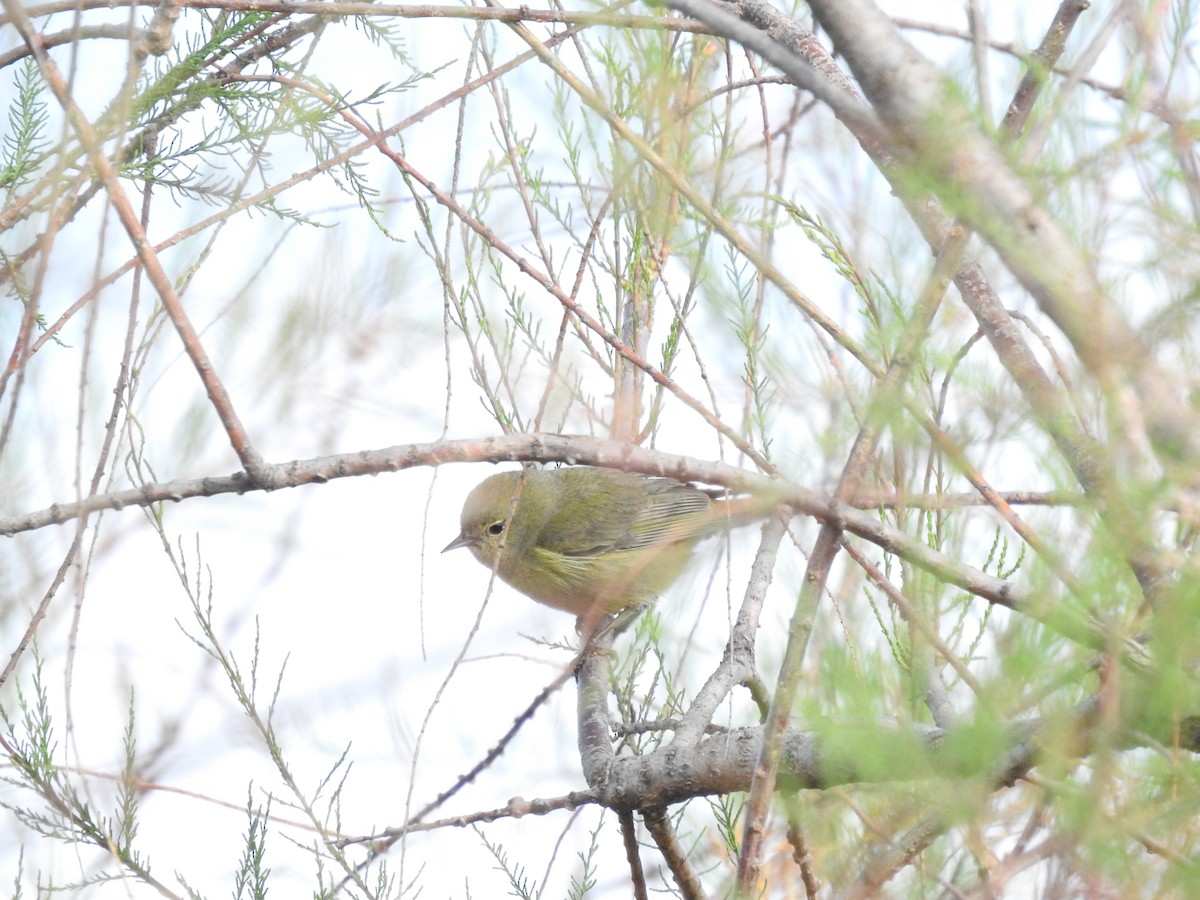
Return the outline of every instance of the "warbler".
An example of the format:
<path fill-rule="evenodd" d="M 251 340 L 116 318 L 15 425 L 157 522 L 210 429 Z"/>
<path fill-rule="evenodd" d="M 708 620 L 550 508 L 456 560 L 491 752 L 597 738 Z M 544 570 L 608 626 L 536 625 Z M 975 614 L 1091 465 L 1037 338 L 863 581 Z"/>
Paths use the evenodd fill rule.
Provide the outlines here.
<path fill-rule="evenodd" d="M 461 512 L 461 533 L 442 552 L 464 547 L 509 585 L 540 603 L 584 617 L 604 615 L 651 602 L 681 574 L 697 541 L 729 524 L 722 507 L 706 490 L 678 481 L 595 467 L 569 467 L 557 469 L 510 471 L 493 475 L 471 490 Z"/>

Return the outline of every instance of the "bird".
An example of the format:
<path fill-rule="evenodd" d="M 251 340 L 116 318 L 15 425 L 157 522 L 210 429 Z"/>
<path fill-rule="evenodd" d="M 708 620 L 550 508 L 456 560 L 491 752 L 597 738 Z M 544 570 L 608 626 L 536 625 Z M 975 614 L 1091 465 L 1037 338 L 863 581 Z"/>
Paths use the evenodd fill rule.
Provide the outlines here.
<path fill-rule="evenodd" d="M 731 524 L 724 501 L 714 501 L 714 492 L 669 478 L 653 477 L 600 467 L 577 466 L 552 469 L 528 469 L 494 474 L 477 485 L 465 499 L 460 520 L 461 532 L 442 552 L 465 547 L 504 582 L 539 603 L 577 615 L 582 621 L 649 604 L 671 585 L 684 569 L 698 540 Z"/>

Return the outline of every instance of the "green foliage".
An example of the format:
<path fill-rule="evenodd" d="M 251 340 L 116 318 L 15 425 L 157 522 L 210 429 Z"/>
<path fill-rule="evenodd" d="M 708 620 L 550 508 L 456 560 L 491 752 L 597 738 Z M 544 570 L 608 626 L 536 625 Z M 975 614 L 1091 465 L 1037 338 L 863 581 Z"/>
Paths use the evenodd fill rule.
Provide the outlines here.
<path fill-rule="evenodd" d="M 601 815 L 598 819 L 596 825 L 590 832 L 590 841 L 586 849 L 579 852 L 580 869 L 572 875 L 567 896 L 571 900 L 583 900 L 598 884 L 600 872 L 597 862 L 602 836 L 605 832 L 605 816 Z"/>
<path fill-rule="evenodd" d="M 265 900 L 267 893 L 267 881 L 271 870 L 265 865 L 265 854 L 268 831 L 267 826 L 270 813 L 270 802 L 261 811 L 255 808 L 252 789 L 248 788 L 247 809 L 248 824 L 245 839 L 245 847 L 234 880 L 234 900 Z"/>
<path fill-rule="evenodd" d="M 682 688 L 676 684 L 666 659 L 661 622 L 655 611 L 650 608 L 637 621 L 634 642 L 610 674 L 610 685 L 615 701 L 618 721 L 629 729 L 622 743 L 633 755 L 642 755 L 660 747 L 668 735 L 667 727 L 672 719 L 686 708 L 687 700 Z"/>
<path fill-rule="evenodd" d="M 13 84 L 15 97 L 8 111 L 8 127 L 4 135 L 0 155 L 0 186 L 5 189 L 3 206 L 7 208 L 21 189 L 30 182 L 41 167 L 45 151 L 49 144 L 47 132 L 49 116 L 35 62 L 28 58 L 14 71 Z"/>
<path fill-rule="evenodd" d="M 1197 892 L 1200 718 L 1195 440 L 1197 321 L 1194 3 L 1081 22 L 1070 70 L 1028 57 L 1034 30 L 1004 44 L 934 25 L 913 44 L 939 57 L 923 87 L 946 107 L 909 124 L 877 98 L 902 80 L 840 78 L 851 53 L 781 17 L 749 31 L 797 54 L 825 91 L 798 90 L 748 48 L 647 9 L 370 11 L 358 16 L 146 6 L 118 29 L 109 10 L 79 8 L 71 22 L 28 8 L 80 112 L 64 112 L 49 77 L 18 43 L 3 48 L 8 105 L 0 152 L 0 279 L 11 298 L 0 387 L 0 456 L 20 534 L 3 549 L 0 618 L 18 666 L 3 691 L 4 806 L 25 847 L 68 843 L 81 875 L 59 879 L 55 853 L 20 852 L 14 896 L 136 882 L 163 895 L 201 897 L 184 872 L 165 885 L 143 856 L 162 815 L 152 797 L 204 726 L 263 768 L 224 774 L 248 791 L 232 895 L 261 898 L 310 862 L 313 896 L 391 897 L 489 891 L 474 871 L 435 871 L 437 842 L 467 824 L 513 896 L 591 896 L 612 884 L 613 818 L 602 811 L 586 840 L 567 819 L 579 864 L 534 880 L 524 847 L 497 841 L 487 822 L 520 815 L 560 816 L 596 800 L 579 778 L 563 695 L 518 721 L 516 737 L 447 794 L 438 782 L 460 746 L 492 747 L 475 722 L 517 692 L 491 676 L 499 654 L 463 619 L 426 544 L 446 496 L 397 474 L 397 493 L 347 509 L 331 480 L 350 473 L 537 454 L 493 448 L 534 432 L 591 437 L 682 455 L 688 478 L 715 459 L 782 478 L 799 501 L 754 630 L 738 636 L 755 654 L 701 739 L 716 748 L 731 727 L 786 720 L 812 769 L 769 816 L 740 788 L 669 807 L 664 818 L 704 889 L 724 888 L 761 835 L 761 892 L 840 893 L 879 874 L 875 892 L 910 896 L 999 895 L 1033 883 L 1046 894 Z M 619 641 L 605 704 L 618 760 L 675 747 L 680 722 L 726 648 L 755 534 L 742 528 L 723 550 L 724 612 L 697 589 L 687 630 L 652 612 Z M 170 675 L 194 680 L 197 710 L 159 709 L 126 606 L 166 561 L 186 640 Z M 271 629 L 270 604 L 286 602 L 293 624 L 359 627 L 313 664 L 303 637 Z M 1019 137 L 990 125 L 1026 66 L 1044 93 Z M 81 731 L 68 715 L 100 682 L 121 679 L 110 732 Z M 350 562 L 329 551 L 329 520 L 363 540 L 387 532 L 387 552 Z M 203 499 L 234 465 L 247 500 L 206 520 Z M 878 511 L 846 529 L 827 572 L 813 542 L 862 508 Z M 954 284 L 939 280 L 956 242 L 959 213 L 976 229 Z M 340 578 L 309 597 L 291 568 L 315 559 Z M 92 654 L 97 621 L 117 627 L 122 654 Z M 534 661 L 567 673 L 562 644 L 533 643 Z M 558 798 L 510 778 L 546 774 L 569 783 Z M 382 719 L 390 750 L 358 742 Z M 480 438 L 455 457 L 430 439 Z M 325 679 L 311 697 L 296 686 L 312 665 Z M 426 692 L 427 676 L 450 657 L 445 683 Z M 803 650 L 794 669 L 780 666 L 787 640 Z M 98 176 L 97 152 L 118 172 L 116 186 Z M 125 552 L 151 534 L 161 556 Z M 312 477 L 313 455 L 347 453 Z M 915 303 L 941 302 L 921 329 Z M 244 610 L 225 596 L 250 583 Z M 437 628 L 463 625 L 458 648 Z M 434 812 L 451 795 L 471 808 Z M 65 690 L 47 686 L 61 661 Z M 642 857 L 671 852 L 643 840 Z"/>
<path fill-rule="evenodd" d="M 133 738 L 134 717 L 131 709 L 125 732 L 126 775 L 119 792 L 116 813 L 110 816 L 96 815 L 93 805 L 55 760 L 58 749 L 50 703 L 44 679 L 43 662 L 35 651 L 30 685 L 32 696 L 17 681 L 17 708 L 11 711 L 0 704 L 0 718 L 5 732 L 0 741 L 17 774 L 2 780 L 35 796 L 32 805 L 23 805 L 5 800 L 2 804 L 31 831 L 70 844 L 90 845 L 100 849 L 129 876 L 153 886 L 161 887 L 151 872 L 149 863 L 134 846 L 137 830 L 137 799 L 132 781 L 135 753 Z M 121 876 L 101 870 L 88 876 L 83 884 L 99 884 Z"/>
<path fill-rule="evenodd" d="M 49 702 L 43 681 L 42 665 L 35 648 L 35 665 L 32 677 L 33 698 L 28 697 L 21 685 L 17 684 L 17 706 L 20 716 L 16 721 L 4 707 L 0 704 L 0 714 L 7 732 L 13 737 L 11 750 L 21 770 L 37 785 L 49 784 L 57 777 L 57 770 L 52 758 L 57 748 L 53 733 Z"/>
<path fill-rule="evenodd" d="M 137 782 L 137 753 L 135 733 L 136 714 L 135 691 L 131 688 L 130 692 L 128 718 L 124 735 L 124 767 L 118 793 L 118 814 L 113 831 L 114 839 L 119 850 L 129 852 L 138 832 L 138 810 L 139 790 Z"/>
<path fill-rule="evenodd" d="M 538 900 L 542 895 L 535 882 L 531 884 L 523 866 L 518 863 L 511 862 L 506 851 L 500 843 L 489 840 L 484 832 L 476 826 L 475 831 L 480 840 L 495 860 L 496 868 L 503 873 L 510 887 L 509 896 L 517 897 L 521 900 Z"/>
<path fill-rule="evenodd" d="M 736 860 L 739 851 L 741 819 L 745 804 L 744 794 L 728 793 L 709 800 L 709 805 L 714 818 L 714 823 L 728 857 Z"/>

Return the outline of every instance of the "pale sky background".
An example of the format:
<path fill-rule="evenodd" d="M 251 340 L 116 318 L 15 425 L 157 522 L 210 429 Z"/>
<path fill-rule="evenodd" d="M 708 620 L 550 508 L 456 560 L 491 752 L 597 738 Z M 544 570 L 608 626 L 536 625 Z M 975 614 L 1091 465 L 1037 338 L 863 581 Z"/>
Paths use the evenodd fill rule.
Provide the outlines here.
<path fill-rule="evenodd" d="M 276 728 L 297 781 L 310 792 L 350 747 L 340 813 L 343 833 L 360 834 L 403 822 L 410 788 L 412 809 L 420 807 L 478 760 L 568 657 L 525 638 L 572 639 L 572 617 L 535 605 L 499 583 L 480 615 L 489 573 L 465 553 L 437 553 L 458 532 L 457 514 L 466 491 L 494 469 L 485 465 L 453 465 L 278 492 L 192 500 L 166 509 L 166 528 L 193 574 L 199 562 L 221 640 L 248 672 L 258 635 L 261 707 L 265 708 L 286 660 L 275 715 Z M 437 439 L 441 435 L 445 370 L 437 273 L 414 241 L 414 207 L 380 161 L 365 156 L 389 209 L 389 228 L 407 243 L 390 243 L 327 182 L 307 183 L 283 196 L 283 202 L 337 228 L 294 228 L 274 252 L 281 226 L 261 214 L 232 221 L 185 298 L 259 450 L 272 462 Z M 205 897 L 229 897 L 247 815 L 211 801 L 261 805 L 270 791 L 273 816 L 301 820 L 220 673 L 186 635 L 197 631 L 184 593 L 141 509 L 104 514 L 87 572 L 74 571 L 39 632 L 38 650 L 60 730 L 65 704 L 63 677 L 75 600 L 85 588 L 70 700 L 75 734 L 58 742 L 61 763 L 101 773 L 119 773 L 130 685 L 136 688 L 138 752 L 148 754 L 168 726 L 181 732 L 148 774 L 171 789 L 144 796 L 139 844 L 158 876 L 173 885 L 176 871 Z M 57 364 L 32 366 L 17 438 L 2 465 L 10 486 L 1 511 L 6 515 L 72 499 L 82 316 L 68 330 Z M 237 462 L 206 408 L 194 369 L 167 334 L 147 371 L 139 413 L 158 480 L 231 473 Z M 584 786 L 575 748 L 574 689 L 569 685 L 528 725 L 500 762 L 434 815 L 453 815 L 502 806 L 514 795 L 549 798 Z M 699 597 L 713 567 L 703 558 L 659 605 L 681 678 L 693 691 L 721 654 L 731 604 L 736 610 L 755 534 L 737 535 L 727 598 L 723 568 L 704 608 L 671 601 Z M 391 872 L 421 885 L 426 898 L 504 896 L 508 886 L 477 833 L 462 828 L 415 836 L 387 859 Z M 573 825 L 568 813 L 491 824 L 484 832 L 553 897 L 563 896 L 600 811 L 588 808 Z M 27 609 L 35 608 L 72 536 L 67 526 L 0 541 L 0 584 Z M 25 872 L 52 872 L 60 885 L 94 872 L 95 854 L 27 835 L 7 815 L 0 824 L 0 883 L 12 883 L 23 844 Z M 346 62 L 362 92 L 397 73 L 388 51 L 373 49 L 355 29 L 331 27 L 319 45 L 314 72 Z M 267 838 L 273 897 L 307 896 L 313 881 L 312 857 L 286 842 L 312 843 L 309 830 L 276 826 Z M 281 302 L 307 296 L 337 339 L 325 342 L 322 325 L 293 345 L 300 358 L 265 371 Z M 987 3 L 991 37 L 1033 47 L 1056 3 Z M 402 23 L 417 64 L 429 68 L 467 53 L 462 22 Z M 463 368 L 462 341 L 457 336 L 449 438 L 497 434 Z M 591 897 L 627 897 L 627 873 L 613 816 L 604 813 L 600 884 Z M 717 444 L 687 414 L 673 412 L 658 449 L 716 458 Z M 96 355 L 106 361 L 117 358 L 128 295 L 126 283 L 105 295 Z M 381 120 L 389 124 L 454 86 L 462 65 L 380 105 Z M 93 259 L 57 259 L 47 292 L 56 313 L 89 282 Z M 895 14 L 965 27 L 964 3 L 882 3 Z M 431 141 L 404 149 L 439 185 L 449 184 L 447 145 Z M 763 618 L 765 658 L 780 647 L 791 599 L 778 589 Z M 86 419 L 102 424 L 111 401 L 111 372 L 89 386 Z M 164 236 L 203 212 L 162 202 L 152 232 Z M 968 50 L 958 41 L 908 34 L 922 50 L 963 64 Z M 780 454 L 798 483 L 820 488 L 832 473 L 787 455 Z M 1002 109 L 1015 84 L 1010 67 L 993 57 L 994 101 Z M 89 889 L 88 897 L 152 897 L 148 888 L 126 881 Z M 1071 43 L 1070 60 L 1112 8 L 1097 2 Z M 174 275 L 191 263 L 200 244 L 191 243 L 163 255 Z M 455 677 L 445 680 L 477 615 L 480 626 Z M 780 578 L 794 582 L 804 562 L 795 552 L 781 561 Z M 126 243 L 114 224 L 107 241 L 109 259 L 125 259 Z M 88 777 L 98 808 L 111 803 L 111 785 Z M 87 46 L 84 69 L 101 54 L 124 53 L 121 44 Z M 28 618 L 17 615 L 0 632 L 10 649 Z M 413 753 L 426 712 L 442 687 L 414 768 Z M 787 258 L 796 266 L 814 265 L 815 252 L 804 246 Z M 827 276 L 816 266 L 803 285 L 814 294 Z M 107 98 L 103 84 L 80 84 L 81 95 Z M 548 71 L 530 63 L 522 78 L 549 79 Z M 1 320 L 10 335 L 18 316 L 11 307 Z M 791 88 L 769 87 L 783 109 Z M 739 375 L 716 367 L 716 378 L 728 385 Z M 20 791 L 0 784 L 9 802 L 20 802 Z M 283 154 L 273 161 L 279 178 L 289 169 Z M 20 673 L 27 690 L 32 670 L 30 655 Z M 7 687 L 0 701 L 12 711 L 15 693 Z M 452 142 L 453 111 L 440 115 Z M 193 441 L 203 449 L 178 468 Z M 684 640 L 695 628 L 693 644 L 681 664 Z M 11 29 L 0 32 L 4 49 L 16 39 Z"/>

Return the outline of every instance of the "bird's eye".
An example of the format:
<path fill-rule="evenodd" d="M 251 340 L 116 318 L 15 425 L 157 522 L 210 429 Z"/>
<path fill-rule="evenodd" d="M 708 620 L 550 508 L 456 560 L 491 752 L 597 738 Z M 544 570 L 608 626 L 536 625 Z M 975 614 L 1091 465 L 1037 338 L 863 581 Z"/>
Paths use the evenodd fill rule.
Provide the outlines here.
<path fill-rule="evenodd" d="M 496 522 L 487 529 L 490 535 L 500 535 L 504 530 L 504 522 Z"/>

